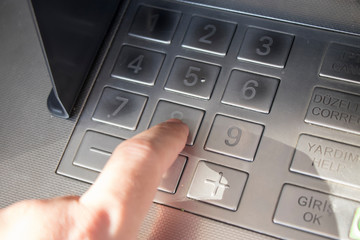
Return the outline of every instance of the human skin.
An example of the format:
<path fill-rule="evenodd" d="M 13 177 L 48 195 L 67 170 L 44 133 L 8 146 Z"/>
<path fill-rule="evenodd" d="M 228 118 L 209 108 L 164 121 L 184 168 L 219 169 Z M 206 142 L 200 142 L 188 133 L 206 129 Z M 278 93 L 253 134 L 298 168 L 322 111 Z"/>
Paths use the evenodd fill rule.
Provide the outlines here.
<path fill-rule="evenodd" d="M 68 196 L 45 200 L 27 200 L 19 202 L 0 210 L 0 239 L 4 240 L 11 239 L 25 239 L 29 240 L 36 239 L 53 240 L 76 239 L 99 239 L 104 240 L 109 239 L 136 239 L 139 228 L 151 204 L 156 192 L 157 187 L 160 183 L 163 175 L 184 148 L 189 130 L 187 126 L 179 120 L 171 119 L 147 130 L 120 144 L 115 150 L 95 183 L 81 196 Z"/>

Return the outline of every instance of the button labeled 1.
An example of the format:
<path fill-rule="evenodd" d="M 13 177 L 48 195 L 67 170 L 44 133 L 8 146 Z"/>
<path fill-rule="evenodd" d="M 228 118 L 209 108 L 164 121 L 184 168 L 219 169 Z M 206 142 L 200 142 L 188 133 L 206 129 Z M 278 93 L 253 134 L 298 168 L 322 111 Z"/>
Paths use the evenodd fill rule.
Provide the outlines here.
<path fill-rule="evenodd" d="M 168 44 L 170 44 L 172 38 L 176 28 L 181 16 L 181 13 L 157 8 L 144 6 L 140 6 L 137 12 L 132 25 L 129 33 L 130 35 L 138 37 L 156 41 Z"/>
<path fill-rule="evenodd" d="M 199 128 L 204 114 L 204 111 L 197 109 L 177 104 L 165 101 L 160 101 L 158 104 L 151 122 L 149 127 L 151 127 L 172 118 L 180 119 L 181 120 L 188 125 L 189 129 L 189 133 L 187 141 L 187 145 L 193 145 Z"/>
<path fill-rule="evenodd" d="M 279 82 L 279 80 L 272 78 L 250 73 L 239 71 L 234 69 L 231 74 L 230 78 L 222 99 L 222 103 L 231 105 L 256 111 L 264 113 L 269 113 Z"/>
<path fill-rule="evenodd" d="M 261 125 L 245 121 L 223 116 L 219 115 L 216 116 L 206 143 L 205 148 L 207 150 L 237 158 L 239 158 L 248 161 L 253 161 L 264 127 Z"/>
<path fill-rule="evenodd" d="M 249 61 L 252 62 L 268 65 L 273 67 L 282 68 L 284 67 L 294 38 L 294 36 L 288 34 L 265 30 L 252 28 L 249 28 L 246 34 L 241 47 L 238 57 L 239 60 Z"/>

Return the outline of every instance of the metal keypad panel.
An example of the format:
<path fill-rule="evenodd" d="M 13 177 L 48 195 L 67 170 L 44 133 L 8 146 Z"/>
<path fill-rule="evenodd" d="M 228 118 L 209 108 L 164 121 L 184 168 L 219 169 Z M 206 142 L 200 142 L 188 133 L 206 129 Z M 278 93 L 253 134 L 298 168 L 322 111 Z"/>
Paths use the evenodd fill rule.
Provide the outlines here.
<path fill-rule="evenodd" d="M 190 132 L 185 148 L 164 176 L 154 202 L 282 239 L 324 239 L 328 238 L 357 239 L 358 234 L 357 223 L 360 213 L 360 177 L 359 173 L 360 155 L 360 115 L 360 88 L 358 70 L 359 63 L 360 37 L 247 15 L 239 12 L 193 4 L 189 1 L 136 0 L 129 1 L 109 50 L 57 170 L 59 174 L 90 183 L 94 182 L 118 144 L 155 125 L 171 118 L 181 119 L 189 126 Z"/>

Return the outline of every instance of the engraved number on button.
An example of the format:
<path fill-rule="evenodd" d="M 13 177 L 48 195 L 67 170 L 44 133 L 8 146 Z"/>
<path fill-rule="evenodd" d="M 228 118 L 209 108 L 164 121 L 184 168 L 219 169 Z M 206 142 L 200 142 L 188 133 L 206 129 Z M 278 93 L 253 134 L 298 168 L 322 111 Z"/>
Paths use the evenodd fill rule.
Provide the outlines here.
<path fill-rule="evenodd" d="M 244 99 L 249 100 L 253 99 L 256 95 L 256 87 L 260 86 L 259 85 L 258 81 L 252 80 L 248 80 L 244 85 L 241 91 Z"/>
<path fill-rule="evenodd" d="M 201 69 L 197 67 L 189 66 L 189 67 L 185 76 L 184 83 L 185 86 L 191 87 L 197 84 L 199 77 L 197 73 L 195 72 L 200 72 L 201 70 Z"/>
<path fill-rule="evenodd" d="M 129 69 L 133 70 L 134 74 L 138 74 L 142 69 L 142 66 L 141 68 L 144 59 L 144 55 L 139 55 L 139 56 L 132 60 L 127 66 Z"/>
<path fill-rule="evenodd" d="M 235 146 L 239 143 L 241 136 L 242 132 L 241 129 L 235 126 L 233 126 L 228 129 L 227 134 L 230 139 L 226 139 L 225 142 L 225 144 L 231 147 Z"/>
<path fill-rule="evenodd" d="M 150 19 L 148 26 L 148 28 L 149 32 L 153 32 L 158 21 L 160 15 L 159 14 L 155 14 L 151 16 Z"/>
<path fill-rule="evenodd" d="M 262 43 L 261 48 L 257 48 L 256 51 L 257 54 L 263 56 L 269 55 L 271 52 L 271 47 L 273 44 L 273 38 L 272 38 L 268 36 L 263 36 L 258 40 Z"/>
<path fill-rule="evenodd" d="M 115 99 L 120 102 L 118 106 L 112 113 L 107 115 L 108 118 L 115 117 L 118 115 L 121 110 L 125 107 L 129 100 L 126 98 L 119 96 L 118 95 Z"/>
<path fill-rule="evenodd" d="M 210 38 L 215 34 L 217 30 L 215 26 L 211 24 L 207 24 L 209 25 L 206 25 L 203 29 L 207 31 L 208 33 L 200 38 L 199 39 L 198 41 L 202 43 L 208 44 L 212 44 L 212 41 L 208 39 Z"/>
<path fill-rule="evenodd" d="M 178 119 L 181 120 L 183 119 L 184 115 L 181 111 L 173 111 L 170 116 L 172 118 Z"/>

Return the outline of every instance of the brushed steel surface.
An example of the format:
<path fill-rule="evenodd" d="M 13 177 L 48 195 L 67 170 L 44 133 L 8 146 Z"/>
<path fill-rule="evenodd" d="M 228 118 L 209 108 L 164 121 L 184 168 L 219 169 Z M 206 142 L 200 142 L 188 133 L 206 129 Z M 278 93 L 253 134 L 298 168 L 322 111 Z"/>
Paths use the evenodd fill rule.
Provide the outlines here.
<path fill-rule="evenodd" d="M 138 239 L 271 239 L 264 234 L 286 238 L 307 239 L 324 239 L 318 236 L 272 223 L 272 219 L 283 182 L 287 182 L 301 186 L 310 186 L 314 190 L 359 201 L 360 189 L 332 183 L 290 172 L 289 167 L 299 135 L 303 133 L 334 140 L 341 140 L 352 145 L 359 145 L 359 135 L 304 123 L 307 108 L 314 88 L 318 86 L 348 93 L 356 94 L 360 92 L 360 88 L 358 84 L 318 77 L 321 62 L 330 39 L 335 42 L 354 46 L 360 41 L 352 34 L 345 35 L 328 31 L 311 31 L 299 26 L 288 29 L 285 24 L 253 18 L 250 23 L 261 22 L 263 28 L 295 33 L 295 40 L 289 56 L 288 63 L 284 70 L 265 68 L 247 63 L 238 63 L 231 60 L 236 58 L 245 29 L 239 27 L 223 63 L 218 58 L 209 56 L 209 62 L 225 66 L 218 83 L 214 90 L 214 98 L 208 103 L 178 96 L 174 100 L 205 109 L 207 105 L 220 101 L 223 92 L 232 67 L 280 79 L 280 85 L 275 97 L 269 116 L 229 106 L 214 106 L 214 112 L 222 111 L 233 117 L 240 115 L 245 119 L 266 125 L 264 135 L 255 162 L 249 163 L 203 151 L 199 156 L 195 156 L 196 151 L 201 150 L 210 129 L 214 115 L 210 113 L 205 118 L 198 135 L 199 147 L 187 147 L 187 156 L 193 158 L 187 164 L 182 178 L 191 179 L 197 162 L 204 159 L 250 173 L 241 202 L 249 209 L 240 205 L 238 219 L 242 227 L 235 227 L 229 219 L 234 216 L 207 204 L 184 200 L 190 182 L 180 181 L 177 192 L 169 199 L 168 194 L 159 192 L 156 198 L 158 202 L 170 203 L 177 208 L 170 208 L 155 204 L 151 208 L 141 228 Z M 0 68 L 1 72 L 0 91 L 1 109 L 0 136 L 0 206 L 3 207 L 22 199 L 55 197 L 61 195 L 78 195 L 87 190 L 88 184 L 55 174 L 55 170 L 74 128 L 77 116 L 69 121 L 52 117 L 48 112 L 46 106 L 46 99 L 51 88 L 50 80 L 27 1 L 23 0 L 3 0 L 0 6 Z M 352 32 L 358 34 L 359 9 L 356 0 L 345 4 L 341 1 L 315 1 L 305 4 L 303 0 L 289 5 L 280 0 L 270 4 L 256 1 L 247 1 L 234 5 L 234 1 L 206 1 L 215 5 L 233 6 L 239 11 L 247 11 L 258 16 L 271 12 L 268 18 L 283 17 L 286 22 L 302 21 L 307 25 L 317 25 L 325 29 L 335 28 L 340 32 Z M 105 125 L 100 126 L 91 125 L 90 129 L 96 129 L 102 132 L 129 137 L 145 129 L 153 111 L 144 111 L 145 120 L 139 122 L 139 130 L 132 133 L 115 129 Z M 182 36 L 175 33 L 173 40 L 179 47 L 169 51 L 163 67 L 170 71 L 173 59 L 180 48 Z M 115 43 L 105 65 L 105 75 L 110 74 L 112 66 L 121 47 L 119 43 Z M 154 95 L 162 92 L 167 100 L 175 95 L 161 91 L 167 75 L 165 71 L 159 75 L 160 82 L 152 90 Z M 96 70 L 91 76 L 78 104 L 75 116 L 80 110 L 96 74 Z M 122 88 L 136 90 L 135 92 L 150 94 L 146 86 L 134 85 L 121 81 Z M 168 48 L 154 42 L 146 46 L 152 49 L 168 51 Z M 179 27 L 180 31 L 185 31 L 191 16 L 186 15 L 181 20 L 184 24 Z M 186 54 L 184 50 L 179 50 L 181 54 L 196 59 L 202 59 L 203 55 L 199 53 Z M 95 88 L 92 94 L 96 95 L 97 99 L 91 98 L 89 104 L 94 106 L 102 91 Z M 221 222 L 212 220 L 209 212 L 222 216 Z M 232 16 L 217 12 L 219 18 L 232 21 Z M 254 222 L 264 230 L 258 230 L 261 234 L 244 229 L 254 229 Z M 90 119 L 93 112 L 85 108 L 81 113 Z M 72 141 L 79 143 L 83 135 L 75 133 Z M 78 147 L 69 145 L 68 149 L 73 155 Z M 106 83 L 112 86 L 118 81 L 108 78 Z M 142 46 L 142 40 L 134 39 L 132 44 Z M 124 26 L 130 26 L 132 21 L 124 20 Z M 156 101 L 149 100 L 153 110 L 156 105 Z M 159 2 L 160 7 L 169 7 L 163 2 Z M 126 34 L 120 38 L 120 42 L 127 39 Z M 97 175 L 85 172 L 95 179 Z M 302 84 L 297 84 L 295 79 L 300 79 Z M 129 11 L 130 16 L 134 16 L 134 12 Z M 256 178 L 251 175 L 258 175 L 263 177 Z M 297 65 L 298 60 L 305 64 Z M 188 211 L 198 213 L 192 215 Z M 255 2 L 250 7 L 249 2 Z M 199 217 L 198 214 L 208 217 Z"/>

